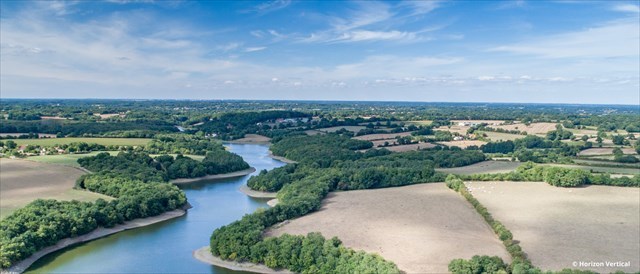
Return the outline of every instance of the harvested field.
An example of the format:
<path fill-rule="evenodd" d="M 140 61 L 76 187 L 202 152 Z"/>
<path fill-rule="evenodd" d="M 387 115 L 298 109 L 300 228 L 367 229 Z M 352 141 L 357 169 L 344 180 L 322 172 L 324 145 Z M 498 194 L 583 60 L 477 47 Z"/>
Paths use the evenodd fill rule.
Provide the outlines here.
<path fill-rule="evenodd" d="M 391 139 L 395 142 L 395 138 L 399 136 L 402 137 L 407 136 L 411 136 L 411 132 L 402 132 L 398 133 L 378 134 L 372 134 L 353 137 L 353 139 L 369 141 L 380 140 L 387 140 Z"/>
<path fill-rule="evenodd" d="M 147 144 L 152 139 L 144 138 L 47 138 L 43 139 L 19 139 L 13 140 L 19 145 L 34 145 L 49 146 L 67 144 L 75 142 L 95 143 L 107 146 L 108 145 L 119 145 L 138 146 Z"/>
<path fill-rule="evenodd" d="M 110 200 L 110 197 L 92 192 L 72 189 L 75 184 L 75 180 L 85 173 L 78 169 L 70 167 L 20 160 L 0 159 L 0 217 L 6 216 L 15 210 L 38 198 L 47 198 L 61 200 L 70 200 L 93 201 L 99 198 Z"/>
<path fill-rule="evenodd" d="M 446 187 L 444 183 L 431 183 L 392 188 L 338 192 L 330 193 L 323 203 L 322 208 L 318 211 L 296 219 L 267 232 L 267 236 L 276 236 L 284 233 L 304 235 L 310 232 L 320 232 L 326 237 L 338 236 L 347 247 L 378 254 L 396 263 L 400 269 L 408 273 L 448 273 L 448 263 L 455 258 L 470 258 L 474 255 L 480 254 L 497 255 L 509 262 L 509 256 L 502 244 L 493 233 L 491 229 L 464 198 Z"/>
<path fill-rule="evenodd" d="M 350 131 L 356 133 L 360 131 L 361 130 L 367 128 L 364 126 L 335 126 L 337 127 L 332 127 L 316 129 L 319 131 L 326 133 L 330 133 L 335 132 L 339 130 L 344 128 L 345 130 Z"/>
<path fill-rule="evenodd" d="M 437 168 L 436 171 L 441 172 L 462 175 L 478 174 L 493 173 L 507 173 L 513 171 L 522 164 L 521 162 L 501 161 L 485 161 L 462 167 L 450 168 Z"/>
<path fill-rule="evenodd" d="M 234 143 L 238 143 L 255 144 L 265 144 L 270 142 L 271 138 L 264 136 L 256 134 L 246 134 L 244 138 L 233 140 Z"/>
<path fill-rule="evenodd" d="M 440 144 L 445 145 L 450 147 L 455 146 L 459 147 L 463 149 L 468 147 L 471 146 L 476 146 L 480 147 L 480 146 L 485 144 L 488 142 L 476 140 L 462 140 L 460 141 L 455 141 L 439 142 L 436 143 Z"/>
<path fill-rule="evenodd" d="M 587 129 L 565 129 L 571 132 L 575 135 L 579 137 L 583 136 L 584 135 L 593 136 L 597 136 L 598 132 L 597 130 Z"/>
<path fill-rule="evenodd" d="M 583 156 L 602 155 L 612 155 L 613 153 L 613 148 L 588 148 L 590 149 L 583 150 L 578 153 L 578 156 Z M 632 154 L 636 155 L 635 149 L 631 148 L 623 148 L 621 149 L 624 154 Z"/>
<path fill-rule="evenodd" d="M 484 131 L 480 132 L 486 134 L 488 138 L 492 141 L 498 141 L 500 140 L 505 141 L 509 140 L 514 141 L 512 140 L 520 139 L 526 137 L 525 135 L 513 134 L 496 132 L 486 131 Z"/>
<path fill-rule="evenodd" d="M 471 127 L 467 126 L 463 126 L 453 125 L 451 126 L 441 126 L 437 128 L 435 128 L 435 130 L 446 131 L 458 133 L 462 135 L 466 135 L 468 130 Z"/>
<path fill-rule="evenodd" d="M 601 273 L 607 273 L 619 270 L 629 273 L 640 271 L 640 203 L 640 189 L 628 187 L 592 186 L 577 188 L 564 188 L 554 187 L 542 182 L 468 182 L 466 184 L 475 196 L 495 218 L 509 228 L 531 260 L 534 265 L 546 270 L 556 271 L 567 268 L 587 269 Z M 631 267 L 582 267 L 572 262 L 615 262 L 617 261 L 631 262 Z"/>
<path fill-rule="evenodd" d="M 545 134 L 548 132 L 556 129 L 556 123 L 533 123 L 528 126 L 527 125 L 518 123 L 518 124 L 507 125 L 491 126 L 493 128 L 501 128 L 507 130 L 513 130 L 524 131 L 528 133 L 526 134 Z"/>

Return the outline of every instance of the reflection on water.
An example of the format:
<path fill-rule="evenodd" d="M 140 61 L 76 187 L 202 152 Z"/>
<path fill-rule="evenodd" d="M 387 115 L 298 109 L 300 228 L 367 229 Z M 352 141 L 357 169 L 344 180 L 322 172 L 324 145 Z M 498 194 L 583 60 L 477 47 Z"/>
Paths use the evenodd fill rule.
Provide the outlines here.
<path fill-rule="evenodd" d="M 193 208 L 181 217 L 141 228 L 122 232 L 86 243 L 76 245 L 48 255 L 36 262 L 26 273 L 186 273 L 240 273 L 200 263 L 192 255 L 192 251 L 208 244 L 211 232 L 216 228 L 230 223 L 260 207 L 266 207 L 266 199 L 257 199 L 246 196 L 238 190 L 248 179 L 251 175 L 242 177 L 198 182 L 180 186 L 185 192 Z M 253 167 L 257 170 L 253 175 L 263 169 L 272 169 L 285 164 L 268 157 L 268 146 L 249 144 L 227 144 L 231 151 L 240 155 Z"/>

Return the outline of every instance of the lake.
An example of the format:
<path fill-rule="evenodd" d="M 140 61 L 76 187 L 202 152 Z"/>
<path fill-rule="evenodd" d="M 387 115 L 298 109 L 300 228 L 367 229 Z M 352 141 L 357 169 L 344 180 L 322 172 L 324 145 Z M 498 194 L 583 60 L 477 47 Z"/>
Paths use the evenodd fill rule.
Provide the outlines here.
<path fill-rule="evenodd" d="M 266 203 L 269 199 L 258 199 L 249 197 L 238 191 L 251 175 L 240 177 L 220 180 L 204 181 L 180 186 L 185 192 L 189 202 L 193 207 L 184 216 L 152 225 L 118 233 L 86 243 L 70 247 L 50 254 L 42 258 L 31 266 L 25 273 L 186 273 L 241 273 L 205 264 L 193 258 L 192 251 L 209 244 L 209 238 L 214 229 L 230 223 L 261 207 L 267 207 Z M 264 169 L 269 170 L 286 164 L 269 157 L 268 146 L 252 144 L 227 144 L 226 146 L 233 152 L 243 157 L 245 161 L 258 170 L 253 175 Z"/>

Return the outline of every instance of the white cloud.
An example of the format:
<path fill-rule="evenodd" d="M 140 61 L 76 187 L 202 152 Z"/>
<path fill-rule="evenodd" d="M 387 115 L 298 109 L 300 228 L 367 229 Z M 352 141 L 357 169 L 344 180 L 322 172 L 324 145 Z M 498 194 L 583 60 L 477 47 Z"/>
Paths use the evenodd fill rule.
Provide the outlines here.
<path fill-rule="evenodd" d="M 268 47 L 247 47 L 246 49 L 245 47 L 245 52 L 253 52 L 265 50 Z"/>
<path fill-rule="evenodd" d="M 291 4 L 291 0 L 275 0 L 273 1 L 265 2 L 255 6 L 253 8 L 245 10 L 239 11 L 242 13 L 251 13 L 251 12 L 260 14 L 264 14 L 276 11 L 285 8 Z"/>
<path fill-rule="evenodd" d="M 612 22 L 584 30 L 559 34 L 530 40 L 524 42 L 496 47 L 489 49 L 489 51 L 500 52 L 508 52 L 518 54 L 525 54 L 548 58 L 569 58 L 573 57 L 590 58 L 609 58 L 638 56 L 640 45 L 640 26 L 637 22 L 637 19 L 625 19 Z"/>
<path fill-rule="evenodd" d="M 636 13 L 640 13 L 640 8 L 638 5 L 630 4 L 621 4 L 613 6 L 612 10 L 622 12 Z"/>
<path fill-rule="evenodd" d="M 228 51 L 235 50 L 242 46 L 243 44 L 244 43 L 236 42 L 232 42 L 224 45 L 217 46 L 216 49 L 223 51 Z"/>

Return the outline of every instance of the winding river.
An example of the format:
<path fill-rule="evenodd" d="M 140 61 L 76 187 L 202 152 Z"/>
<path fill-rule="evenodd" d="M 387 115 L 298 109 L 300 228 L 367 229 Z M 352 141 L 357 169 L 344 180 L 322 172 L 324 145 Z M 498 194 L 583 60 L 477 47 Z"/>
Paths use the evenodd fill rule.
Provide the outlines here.
<path fill-rule="evenodd" d="M 211 181 L 203 181 L 181 186 L 193 207 L 184 216 L 152 225 L 118 233 L 86 243 L 74 246 L 49 254 L 32 265 L 25 273 L 228 273 L 240 273 L 205 264 L 193 258 L 192 251 L 208 244 L 211 233 L 215 228 L 228 224 L 261 207 L 267 207 L 266 203 L 268 199 L 257 199 L 246 196 L 238 190 L 248 179 L 251 175 L 241 177 Z M 272 169 L 286 164 L 269 157 L 268 146 L 251 144 L 228 144 L 227 147 L 233 152 L 243 157 L 245 161 L 257 170 L 253 175 L 263 169 Z"/>

